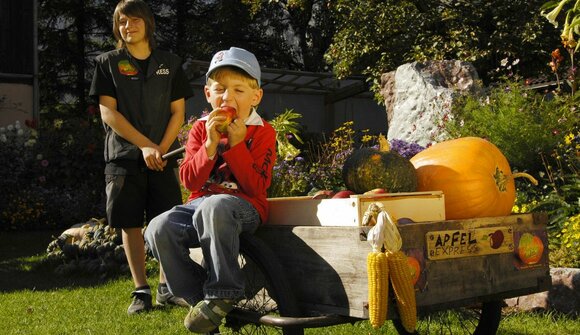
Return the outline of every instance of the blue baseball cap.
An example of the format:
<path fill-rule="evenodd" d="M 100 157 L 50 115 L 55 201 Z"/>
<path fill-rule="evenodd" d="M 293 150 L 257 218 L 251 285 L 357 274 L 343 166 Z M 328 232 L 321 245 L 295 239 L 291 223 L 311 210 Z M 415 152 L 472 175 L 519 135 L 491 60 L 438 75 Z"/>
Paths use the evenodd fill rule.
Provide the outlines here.
<path fill-rule="evenodd" d="M 213 70 L 223 66 L 233 66 L 241 69 L 253 78 L 257 80 L 259 86 L 261 86 L 261 72 L 259 64 L 254 54 L 244 49 L 235 47 L 232 47 L 228 50 L 223 50 L 216 53 L 213 57 L 210 63 L 209 68 L 206 74 L 206 82 Z"/>

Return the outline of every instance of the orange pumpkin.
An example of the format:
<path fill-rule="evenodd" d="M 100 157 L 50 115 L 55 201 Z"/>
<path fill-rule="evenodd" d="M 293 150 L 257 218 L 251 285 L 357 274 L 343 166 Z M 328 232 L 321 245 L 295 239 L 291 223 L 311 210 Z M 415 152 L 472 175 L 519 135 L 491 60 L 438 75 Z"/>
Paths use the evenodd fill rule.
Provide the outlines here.
<path fill-rule="evenodd" d="M 460 219 L 495 216 L 503 216 L 511 214 L 515 199 L 515 188 L 514 177 L 525 177 L 537 184 L 534 178 L 525 173 L 512 173 L 507 159 L 495 145 L 484 139 L 475 137 L 465 137 L 437 143 L 420 152 L 410 159 L 417 171 L 418 183 L 418 191 L 443 191 L 445 201 L 446 219 Z"/>

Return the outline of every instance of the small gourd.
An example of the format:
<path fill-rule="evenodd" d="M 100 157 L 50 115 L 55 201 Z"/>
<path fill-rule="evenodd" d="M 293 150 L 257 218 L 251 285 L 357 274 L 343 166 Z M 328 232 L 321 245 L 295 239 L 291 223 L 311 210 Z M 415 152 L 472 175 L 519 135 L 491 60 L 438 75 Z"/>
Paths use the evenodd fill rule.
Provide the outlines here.
<path fill-rule="evenodd" d="M 383 135 L 379 135 L 379 141 L 380 145 L 379 150 L 372 148 L 363 148 L 354 150 L 344 163 L 342 172 L 344 181 L 347 189 L 351 190 L 358 194 L 362 194 L 371 190 L 381 188 L 390 193 L 405 192 L 412 192 L 416 191 L 417 185 L 417 175 L 414 167 L 409 160 L 403 157 L 396 152 L 390 150 L 388 142 Z"/>

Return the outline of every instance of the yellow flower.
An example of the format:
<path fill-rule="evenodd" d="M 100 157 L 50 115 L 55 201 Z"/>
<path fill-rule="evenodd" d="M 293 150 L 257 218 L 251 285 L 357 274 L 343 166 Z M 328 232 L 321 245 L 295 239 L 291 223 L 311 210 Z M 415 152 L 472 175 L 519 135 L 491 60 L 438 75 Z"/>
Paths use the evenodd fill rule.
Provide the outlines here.
<path fill-rule="evenodd" d="M 55 119 L 53 122 L 53 126 L 57 129 L 61 129 L 64 122 L 62 119 Z"/>
<path fill-rule="evenodd" d="M 572 141 L 574 138 L 575 137 L 573 133 L 571 133 L 567 134 L 564 138 L 564 140 L 565 144 L 569 145 L 573 142 Z"/>
<path fill-rule="evenodd" d="M 552 11 L 546 14 L 542 10 L 541 15 L 545 16 L 551 24 L 552 24 L 557 28 L 558 26 L 558 22 L 556 21 L 557 17 L 566 3 L 567 3 L 571 0 L 562 0 Z"/>
<path fill-rule="evenodd" d="M 580 23 L 580 17 L 575 17 L 570 23 L 570 17 L 573 12 L 568 12 L 566 18 L 565 25 L 562 31 L 561 38 L 563 46 L 567 48 L 576 48 L 577 42 L 574 37 L 574 33 L 578 31 L 578 26 Z"/>

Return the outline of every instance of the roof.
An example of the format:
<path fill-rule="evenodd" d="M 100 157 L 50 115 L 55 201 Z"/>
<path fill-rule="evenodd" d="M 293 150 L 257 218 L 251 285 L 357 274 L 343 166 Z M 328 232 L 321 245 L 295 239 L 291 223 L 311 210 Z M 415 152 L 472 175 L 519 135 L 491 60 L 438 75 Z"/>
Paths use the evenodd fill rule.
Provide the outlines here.
<path fill-rule="evenodd" d="M 262 87 L 266 93 L 292 94 L 323 95 L 325 99 L 325 104 L 331 104 L 335 102 L 355 96 L 360 97 L 372 97 L 369 87 L 364 77 L 360 76 L 355 76 L 342 79 L 336 79 L 332 73 L 322 73 L 299 71 L 265 68 L 261 68 L 261 75 Z M 209 66 L 209 62 L 193 60 L 188 62 L 188 72 L 192 79 L 192 84 L 197 87 L 203 87 L 205 84 L 205 75 Z"/>

